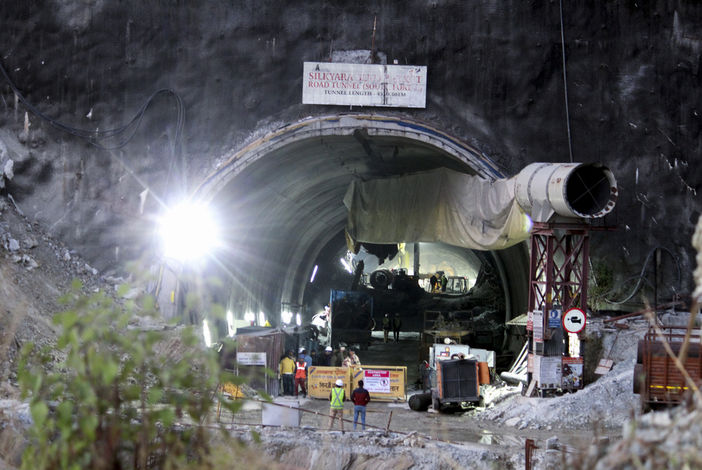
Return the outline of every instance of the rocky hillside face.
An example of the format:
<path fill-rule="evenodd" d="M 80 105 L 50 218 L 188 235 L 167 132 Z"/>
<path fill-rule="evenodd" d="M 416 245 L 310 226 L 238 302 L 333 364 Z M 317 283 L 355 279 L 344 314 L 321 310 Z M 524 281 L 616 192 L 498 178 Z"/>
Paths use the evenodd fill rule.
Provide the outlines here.
<path fill-rule="evenodd" d="M 0 62 L 5 70 L 0 87 L 0 160 L 4 189 L 28 217 L 74 248 L 100 272 L 120 272 L 124 262 L 153 252 L 149 216 L 158 209 L 157 198 L 165 200 L 190 191 L 224 156 L 274 128 L 307 116 L 359 110 L 301 104 L 302 62 L 328 60 L 334 52 L 376 49 L 391 62 L 428 66 L 427 109 L 388 111 L 428 123 L 477 147 L 510 176 L 532 161 L 570 161 L 589 162 L 603 162 L 613 170 L 621 190 L 616 213 L 606 221 L 618 230 L 593 234 L 592 257 L 606 260 L 624 278 L 640 274 L 653 248 L 661 247 L 659 295 L 690 291 L 694 256 L 689 244 L 700 210 L 698 193 L 702 177 L 696 163 L 702 149 L 700 73 L 702 4 L 682 0 L 588 2 L 583 0 L 563 2 L 562 17 L 559 2 L 426 0 L 341 2 L 330 0 L 299 2 L 261 1 L 187 1 L 32 0 L 0 4 Z M 563 62 L 565 53 L 568 115 L 566 111 Z"/>

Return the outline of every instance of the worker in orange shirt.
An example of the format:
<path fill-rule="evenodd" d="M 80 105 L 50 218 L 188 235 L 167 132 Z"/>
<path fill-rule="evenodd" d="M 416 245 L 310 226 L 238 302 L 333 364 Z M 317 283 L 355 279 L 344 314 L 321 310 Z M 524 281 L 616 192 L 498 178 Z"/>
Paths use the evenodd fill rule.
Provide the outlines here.
<path fill-rule="evenodd" d="M 300 355 L 296 364 L 295 380 L 294 395 L 298 397 L 298 387 L 301 387 L 303 397 L 306 397 L 306 380 L 307 376 L 306 373 L 307 363 L 305 360 L 304 356 Z"/>

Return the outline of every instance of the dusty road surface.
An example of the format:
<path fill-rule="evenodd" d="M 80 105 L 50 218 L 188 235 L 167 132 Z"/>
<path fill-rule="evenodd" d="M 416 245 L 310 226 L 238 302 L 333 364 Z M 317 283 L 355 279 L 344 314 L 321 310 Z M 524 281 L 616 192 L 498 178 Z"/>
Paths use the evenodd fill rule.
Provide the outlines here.
<path fill-rule="evenodd" d="M 487 451 L 492 455 L 501 456 L 506 461 L 496 468 L 510 468 L 506 462 L 511 459 L 522 462 L 526 439 L 533 439 L 538 447 L 544 449 L 557 437 L 559 450 L 573 453 L 584 452 L 594 439 L 605 436 L 611 440 L 620 439 L 621 429 L 611 429 L 604 431 L 588 424 L 580 427 L 560 428 L 558 421 L 536 430 L 532 427 L 507 425 L 500 421 L 479 418 L 487 409 L 476 408 L 454 413 L 417 412 L 410 409 L 407 401 L 395 402 L 371 401 L 367 408 L 367 430 L 363 432 L 359 423 L 356 431 L 353 430 L 353 405 L 347 401 L 344 412 L 345 422 L 344 427 L 345 433 L 353 442 L 362 442 L 370 436 L 388 433 L 402 437 L 417 435 L 428 442 L 453 443 Z M 419 341 L 417 335 L 404 334 L 400 342 L 384 343 L 376 338 L 369 348 L 358 353 L 363 364 L 406 366 L 408 374 L 407 383 L 407 397 L 422 390 L 417 382 L 419 367 Z M 329 434 L 329 401 L 301 397 L 277 400 L 288 406 L 300 408 L 301 430 L 288 429 L 293 438 L 303 432 L 314 433 L 318 440 Z M 247 401 L 241 411 L 234 415 L 222 413 L 220 423 L 242 430 L 248 426 L 256 431 L 261 431 L 261 402 Z M 491 393 L 501 403 L 516 398 L 522 399 L 519 388 L 500 384 Z M 341 430 L 337 421 L 333 434 Z M 535 401 L 548 399 L 531 398 Z"/>

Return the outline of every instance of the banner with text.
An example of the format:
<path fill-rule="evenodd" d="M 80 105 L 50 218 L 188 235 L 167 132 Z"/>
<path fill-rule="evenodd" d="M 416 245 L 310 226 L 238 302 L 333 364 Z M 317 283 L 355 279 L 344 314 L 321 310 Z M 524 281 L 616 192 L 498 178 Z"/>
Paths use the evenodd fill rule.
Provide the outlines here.
<path fill-rule="evenodd" d="M 370 392 L 390 393 L 390 371 L 386 370 L 364 370 L 364 387 Z"/>
<path fill-rule="evenodd" d="M 413 66 L 316 62 L 304 62 L 302 104 L 309 104 L 371 106 L 421 108 L 426 108 L 426 84 L 427 70 L 426 66 Z"/>

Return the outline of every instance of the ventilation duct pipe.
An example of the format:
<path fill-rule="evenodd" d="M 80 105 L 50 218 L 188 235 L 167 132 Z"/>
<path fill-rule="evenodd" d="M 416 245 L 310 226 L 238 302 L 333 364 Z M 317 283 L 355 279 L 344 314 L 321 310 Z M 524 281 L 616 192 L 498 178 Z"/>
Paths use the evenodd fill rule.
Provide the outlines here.
<path fill-rule="evenodd" d="M 545 222 L 555 214 L 565 217 L 591 219 L 602 217 L 613 210 L 618 194 L 616 181 L 610 170 L 601 164 L 583 163 L 532 163 L 524 168 L 515 178 L 515 197 L 521 208 L 536 222 Z"/>

